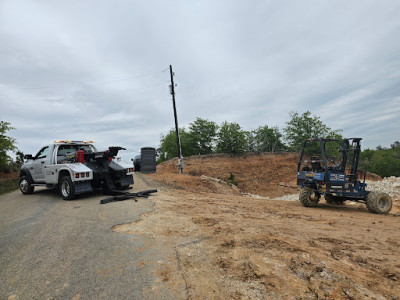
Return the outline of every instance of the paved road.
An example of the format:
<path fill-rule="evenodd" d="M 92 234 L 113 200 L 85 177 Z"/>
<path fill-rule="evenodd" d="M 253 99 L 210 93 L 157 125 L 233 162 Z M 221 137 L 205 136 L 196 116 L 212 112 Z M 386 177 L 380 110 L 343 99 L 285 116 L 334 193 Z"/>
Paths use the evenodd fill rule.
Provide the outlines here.
<path fill-rule="evenodd" d="M 33 195 L 24 196 L 18 190 L 0 197 L 0 299 L 132 299 L 155 298 L 170 299 L 174 298 L 166 286 L 154 279 L 155 265 L 164 259 L 166 254 L 156 247 L 143 247 L 148 241 L 146 236 L 113 232 L 111 228 L 115 225 L 138 220 L 141 213 L 152 211 L 154 206 L 150 199 L 139 198 L 138 203 L 130 200 L 102 205 L 98 203 L 103 197 L 100 193 L 81 197 L 73 201 L 65 201 L 53 190 L 37 189 Z M 138 175 L 134 191 L 148 188 Z"/>

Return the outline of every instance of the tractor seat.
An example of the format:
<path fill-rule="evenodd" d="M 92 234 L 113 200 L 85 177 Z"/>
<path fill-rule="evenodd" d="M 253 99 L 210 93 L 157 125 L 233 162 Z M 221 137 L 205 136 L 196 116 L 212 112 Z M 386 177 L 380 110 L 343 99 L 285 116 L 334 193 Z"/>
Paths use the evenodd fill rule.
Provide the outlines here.
<path fill-rule="evenodd" d="M 321 162 L 319 158 L 317 157 L 311 157 L 311 167 L 314 172 L 322 171 L 323 169 L 321 165 Z"/>

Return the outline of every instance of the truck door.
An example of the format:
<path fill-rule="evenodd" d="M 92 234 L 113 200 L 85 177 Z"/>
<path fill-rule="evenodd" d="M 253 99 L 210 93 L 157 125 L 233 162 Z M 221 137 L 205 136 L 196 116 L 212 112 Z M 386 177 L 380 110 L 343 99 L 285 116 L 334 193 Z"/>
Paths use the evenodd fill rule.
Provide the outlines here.
<path fill-rule="evenodd" d="M 42 148 L 35 157 L 33 164 L 32 176 L 34 181 L 37 182 L 44 182 L 45 178 L 44 168 L 45 164 L 49 161 L 49 147 L 47 146 L 43 148 Z"/>

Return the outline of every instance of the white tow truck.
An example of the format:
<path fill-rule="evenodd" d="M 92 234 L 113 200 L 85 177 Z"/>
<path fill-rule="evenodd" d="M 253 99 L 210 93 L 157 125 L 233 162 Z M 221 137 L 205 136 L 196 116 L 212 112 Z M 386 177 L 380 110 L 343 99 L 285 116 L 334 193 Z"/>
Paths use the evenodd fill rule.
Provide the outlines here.
<path fill-rule="evenodd" d="M 98 152 L 92 141 L 69 141 L 59 140 L 49 145 L 43 146 L 35 156 L 29 154 L 25 156 L 26 162 L 22 165 L 20 173 L 20 189 L 23 194 L 33 194 L 35 186 L 43 186 L 49 188 L 59 188 L 60 194 L 64 200 L 72 200 L 79 194 L 90 192 L 97 188 L 103 188 L 104 191 L 108 191 L 128 189 L 133 182 L 133 176 L 134 170 L 133 166 L 116 158 L 119 150 L 126 150 L 121 147 L 111 147 L 106 151 Z"/>

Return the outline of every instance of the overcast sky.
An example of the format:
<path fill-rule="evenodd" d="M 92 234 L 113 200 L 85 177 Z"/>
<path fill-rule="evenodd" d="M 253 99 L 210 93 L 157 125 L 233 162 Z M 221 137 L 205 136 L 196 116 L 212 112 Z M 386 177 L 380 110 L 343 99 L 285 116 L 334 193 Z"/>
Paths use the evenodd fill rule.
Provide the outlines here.
<path fill-rule="evenodd" d="M 17 129 L 10 133 L 18 142 L 17 146 L 25 153 L 35 154 L 42 145 L 50 143 L 55 139 L 96 140 L 99 149 L 113 144 L 128 148 L 126 155 L 132 157 L 144 146 L 158 147 L 161 133 L 165 133 L 174 126 L 172 103 L 169 91 L 169 64 L 174 68 L 179 125 L 187 127 L 197 117 L 206 118 L 219 124 L 225 121 L 238 123 L 247 131 L 262 125 L 285 127 L 290 111 L 304 112 L 308 110 L 320 117 L 325 124 L 333 129 L 342 129 L 344 137 L 363 137 L 363 147 L 388 146 L 400 137 L 400 1 L 347 1 L 257 1 L 253 0 L 207 1 L 180 1 L 84 0 L 52 1 L 0 0 L 0 120 L 9 122 Z"/>

